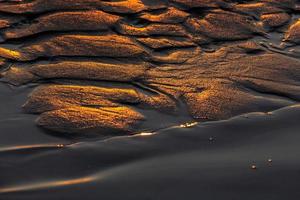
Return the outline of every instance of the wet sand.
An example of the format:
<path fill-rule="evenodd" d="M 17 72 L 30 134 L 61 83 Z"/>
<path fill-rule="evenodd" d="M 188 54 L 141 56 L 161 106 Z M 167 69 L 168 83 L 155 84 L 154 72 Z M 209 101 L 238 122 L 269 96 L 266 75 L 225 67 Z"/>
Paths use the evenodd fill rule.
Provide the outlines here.
<path fill-rule="evenodd" d="M 133 136 L 125 136 L 110 139 L 81 142 L 70 144 L 68 140 L 61 140 L 44 135 L 27 132 L 21 136 L 19 131 L 10 129 L 10 135 L 18 145 L 2 143 L 0 151 L 1 157 L 1 184 L 0 195 L 1 199 L 80 199 L 84 198 L 91 199 L 103 198 L 108 199 L 197 199 L 201 198 L 212 199 L 220 198 L 225 199 L 284 199 L 288 197 L 296 200 L 300 195 L 298 188 L 299 172 L 299 126 L 300 106 L 293 106 L 269 113 L 254 113 L 236 117 L 225 121 L 201 123 L 188 128 L 174 127 L 156 132 L 151 135 L 145 134 Z M 29 134 L 32 142 L 26 141 Z M 19 130 L 27 127 L 21 124 Z M 2 133 L 1 138 L 6 138 Z M 252 169 L 253 165 L 257 168 Z"/>
<path fill-rule="evenodd" d="M 261 0 L 257 1 L 217 0 L 133 0 L 111 1 L 89 0 L 52 0 L 12 1 L 0 0 L 0 199 L 7 200 L 103 199 L 108 200 L 189 199 L 252 199 L 265 200 L 300 199 L 298 183 L 300 172 L 299 163 L 300 97 L 300 2 L 296 0 Z"/>

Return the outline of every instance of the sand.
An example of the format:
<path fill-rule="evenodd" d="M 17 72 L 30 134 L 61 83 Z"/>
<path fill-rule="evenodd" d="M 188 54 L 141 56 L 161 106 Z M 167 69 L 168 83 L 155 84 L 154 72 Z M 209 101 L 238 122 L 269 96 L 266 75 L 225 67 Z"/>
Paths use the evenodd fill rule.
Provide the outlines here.
<path fill-rule="evenodd" d="M 111 1 L 89 0 L 17 0 L 12 1 L 0 0 L 0 199 L 122 199 L 260 199 L 298 199 L 300 195 L 297 189 L 298 169 L 298 145 L 300 86 L 300 47 L 299 0 L 262 0 L 256 1 L 216 0 L 131 0 Z"/>

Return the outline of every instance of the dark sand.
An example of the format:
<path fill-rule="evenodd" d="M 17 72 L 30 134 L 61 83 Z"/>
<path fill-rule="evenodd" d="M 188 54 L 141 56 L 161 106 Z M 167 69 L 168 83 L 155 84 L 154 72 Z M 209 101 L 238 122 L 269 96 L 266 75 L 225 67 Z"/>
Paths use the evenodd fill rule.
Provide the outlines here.
<path fill-rule="evenodd" d="M 68 145 L 70 141 L 44 134 L 30 125 L 32 119 L 16 113 L 11 113 L 10 119 L 4 120 L 8 116 L 1 113 L 1 134 L 0 163 L 1 179 L 0 200 L 47 199 L 89 199 L 93 200 L 101 198 L 110 200 L 117 199 L 179 199 L 241 199 L 270 199 L 274 200 L 291 199 L 298 199 L 300 195 L 299 187 L 300 169 L 299 155 L 300 156 L 299 133 L 300 107 L 296 105 L 269 113 L 254 113 L 240 116 L 224 121 L 203 123 L 187 128 L 174 127 L 156 132 L 150 136 L 138 136 L 113 138 L 106 140 L 80 142 Z M 251 169 L 252 165 L 256 165 L 257 169 Z"/>

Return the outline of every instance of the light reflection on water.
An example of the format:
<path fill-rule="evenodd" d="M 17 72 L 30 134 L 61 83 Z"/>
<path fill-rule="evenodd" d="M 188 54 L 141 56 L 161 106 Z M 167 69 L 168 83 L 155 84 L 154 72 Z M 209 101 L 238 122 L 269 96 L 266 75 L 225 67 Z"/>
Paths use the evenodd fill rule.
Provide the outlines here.
<path fill-rule="evenodd" d="M 61 187 L 73 185 L 88 183 L 93 181 L 97 179 L 96 177 L 83 177 L 85 178 L 70 179 L 68 180 L 50 181 L 38 183 L 27 184 L 14 186 L 2 188 L 0 188 L 0 193 L 7 193 L 24 191 L 33 190 L 43 189 L 48 188 L 46 189 L 57 187 Z"/>

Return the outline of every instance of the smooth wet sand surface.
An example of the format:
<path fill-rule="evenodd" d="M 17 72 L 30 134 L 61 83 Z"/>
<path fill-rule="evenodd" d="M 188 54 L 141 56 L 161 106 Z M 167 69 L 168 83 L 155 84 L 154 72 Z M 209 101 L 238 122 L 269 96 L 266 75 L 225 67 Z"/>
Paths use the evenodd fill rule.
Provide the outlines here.
<path fill-rule="evenodd" d="M 49 137 L 35 138 L 37 142 L 24 141 L 23 145 L 15 146 L 4 144 L 1 150 L 1 184 L 0 195 L 1 199 L 83 199 L 96 199 L 100 198 L 111 199 L 197 199 L 201 198 L 210 199 L 276 199 L 280 200 L 286 198 L 297 199 L 300 194 L 298 189 L 299 171 L 299 134 L 300 106 L 292 106 L 270 113 L 256 113 L 240 116 L 224 121 L 203 123 L 187 128 L 174 127 L 166 130 L 159 131 L 152 135 L 128 136 L 99 141 L 89 141 L 63 145 L 68 142 Z M 11 135 L 22 139 L 18 132 L 12 130 Z M 34 137 L 33 131 L 30 135 L 33 141 Z M 27 127 L 22 124 L 20 128 Z M 251 168 L 256 165 L 256 169 Z"/>

